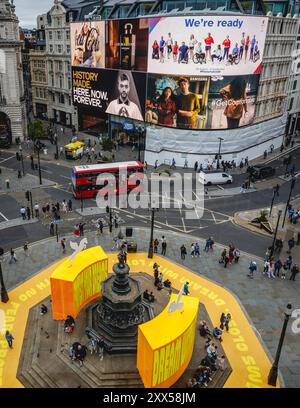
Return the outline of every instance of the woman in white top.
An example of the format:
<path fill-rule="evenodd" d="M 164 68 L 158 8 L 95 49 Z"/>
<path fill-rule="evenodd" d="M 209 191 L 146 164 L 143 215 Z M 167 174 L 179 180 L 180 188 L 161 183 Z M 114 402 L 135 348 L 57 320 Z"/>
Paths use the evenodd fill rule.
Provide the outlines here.
<path fill-rule="evenodd" d="M 189 57 L 192 61 L 192 59 L 194 55 L 194 49 L 197 42 L 195 39 L 194 35 L 192 33 L 190 36 L 189 45 L 188 43 L 189 49 Z"/>

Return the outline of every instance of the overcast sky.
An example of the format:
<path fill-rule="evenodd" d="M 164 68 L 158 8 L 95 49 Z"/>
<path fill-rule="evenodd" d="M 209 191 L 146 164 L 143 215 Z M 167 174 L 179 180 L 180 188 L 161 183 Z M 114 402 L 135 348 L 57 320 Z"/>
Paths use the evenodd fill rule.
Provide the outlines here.
<path fill-rule="evenodd" d="M 41 14 L 48 12 L 54 3 L 54 0 L 13 0 L 16 7 L 15 11 L 20 23 L 19 23 L 21 27 L 26 28 L 31 28 L 36 27 L 36 17 Z"/>

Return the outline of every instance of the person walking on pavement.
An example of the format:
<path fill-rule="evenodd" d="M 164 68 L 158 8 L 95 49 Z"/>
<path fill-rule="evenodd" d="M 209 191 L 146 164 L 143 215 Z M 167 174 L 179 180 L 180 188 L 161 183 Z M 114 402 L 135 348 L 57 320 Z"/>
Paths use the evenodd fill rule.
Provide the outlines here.
<path fill-rule="evenodd" d="M 161 254 L 164 255 L 166 255 L 166 252 L 167 244 L 166 240 L 164 236 L 163 235 L 161 240 L 162 242 L 162 250 Z"/>
<path fill-rule="evenodd" d="M 196 161 L 194 165 L 194 171 L 197 172 L 198 166 L 198 161 Z"/>
<path fill-rule="evenodd" d="M 64 255 L 66 252 L 66 247 L 65 243 L 66 239 L 64 238 L 62 238 L 60 244 L 61 242 L 61 246 L 62 252 Z"/>
<path fill-rule="evenodd" d="M 275 263 L 274 268 L 274 272 L 275 276 L 279 277 L 281 269 L 283 265 L 282 266 L 282 262 L 279 258 Z"/>
<path fill-rule="evenodd" d="M 193 242 L 191 245 L 191 257 L 193 258 L 195 253 L 195 249 L 194 244 Z"/>
<path fill-rule="evenodd" d="M 183 292 L 185 295 L 189 295 L 190 294 L 189 289 L 189 282 L 187 281 L 184 285 Z"/>
<path fill-rule="evenodd" d="M 279 195 L 279 191 L 280 187 L 278 183 L 274 188 L 274 195 L 280 196 Z"/>
<path fill-rule="evenodd" d="M 84 236 L 84 228 L 85 224 L 82 224 L 80 221 L 79 226 L 80 236 Z"/>
<path fill-rule="evenodd" d="M 154 249 L 154 253 L 157 253 L 158 251 L 159 242 L 157 238 L 155 238 L 153 244 Z"/>
<path fill-rule="evenodd" d="M 29 255 L 29 253 L 28 242 L 26 241 L 23 247 L 25 256 L 28 257 Z"/>
<path fill-rule="evenodd" d="M 255 261 L 251 261 L 253 262 L 250 262 L 249 269 L 250 272 L 249 273 L 247 276 L 253 279 L 254 277 L 254 271 L 258 270 L 257 269 L 257 266 Z"/>
<path fill-rule="evenodd" d="M 290 256 L 286 259 L 286 263 L 288 270 L 291 270 L 291 267 L 293 263 L 293 259 L 291 255 L 288 255 Z"/>
<path fill-rule="evenodd" d="M 296 275 L 299 273 L 299 268 L 297 264 L 294 264 L 291 270 L 291 275 L 289 280 L 291 280 L 295 281 L 295 279 Z"/>
<path fill-rule="evenodd" d="M 68 201 L 68 211 L 71 212 L 72 210 L 72 201 L 70 198 Z"/>
<path fill-rule="evenodd" d="M 50 230 L 49 228 L 50 236 L 54 236 L 54 222 L 51 222 L 50 225 Z"/>
<path fill-rule="evenodd" d="M 275 244 L 275 248 L 274 252 L 278 253 L 277 252 L 280 254 L 283 247 L 283 242 L 281 238 L 277 239 L 276 238 Z"/>
<path fill-rule="evenodd" d="M 31 218 L 31 211 L 29 207 L 30 206 L 27 206 L 26 211 L 26 215 L 28 220 L 32 219 Z"/>
<path fill-rule="evenodd" d="M 11 333 L 7 330 L 6 329 L 5 337 L 9 347 L 10 348 L 12 349 L 13 347 L 13 342 L 14 338 Z"/>
<path fill-rule="evenodd" d="M 229 330 L 229 323 L 231 319 L 231 315 L 230 313 L 226 313 L 228 314 L 226 315 L 224 323 L 226 331 L 227 333 Z"/>
<path fill-rule="evenodd" d="M 194 253 L 195 257 L 198 256 L 196 257 L 200 257 L 200 247 L 198 243 L 195 243 L 194 248 Z"/>
<path fill-rule="evenodd" d="M 65 198 L 62 202 L 62 208 L 64 212 L 67 212 L 67 204 L 65 200 Z"/>
<path fill-rule="evenodd" d="M 37 218 L 39 218 L 39 204 L 37 203 L 36 202 L 34 206 L 35 216 Z"/>
<path fill-rule="evenodd" d="M 23 220 L 26 220 L 26 209 L 23 205 L 20 210 L 20 214 L 21 214 Z"/>
<path fill-rule="evenodd" d="M 288 240 L 288 248 L 289 248 L 287 252 L 289 254 L 291 254 L 291 250 L 294 248 L 295 244 L 295 241 L 293 236 L 292 238 Z"/>
<path fill-rule="evenodd" d="M 17 261 L 14 250 L 11 248 L 10 251 L 10 257 L 9 264 L 13 263 L 12 262 L 16 263 Z"/>
<path fill-rule="evenodd" d="M 103 229 L 104 225 L 102 219 L 99 219 L 99 223 L 98 221 L 100 233 L 103 234 Z"/>
<path fill-rule="evenodd" d="M 187 253 L 185 245 L 184 244 L 180 247 L 181 255 L 181 259 L 184 260 Z"/>

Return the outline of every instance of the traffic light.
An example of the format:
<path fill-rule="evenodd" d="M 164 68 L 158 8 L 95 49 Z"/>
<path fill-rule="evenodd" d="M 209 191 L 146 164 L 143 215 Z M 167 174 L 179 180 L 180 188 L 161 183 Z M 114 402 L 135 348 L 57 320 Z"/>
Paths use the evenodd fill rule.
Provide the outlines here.
<path fill-rule="evenodd" d="M 17 161 L 20 161 L 21 159 L 19 152 L 16 152 L 16 157 Z"/>
<path fill-rule="evenodd" d="M 27 201 L 30 201 L 30 191 L 26 191 L 25 194 L 25 198 L 26 196 Z"/>

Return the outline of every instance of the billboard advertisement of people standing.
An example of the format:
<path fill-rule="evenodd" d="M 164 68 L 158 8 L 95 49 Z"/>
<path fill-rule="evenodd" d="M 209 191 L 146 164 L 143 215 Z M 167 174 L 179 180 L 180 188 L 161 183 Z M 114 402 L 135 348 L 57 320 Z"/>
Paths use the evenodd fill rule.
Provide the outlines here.
<path fill-rule="evenodd" d="M 259 74 L 261 70 L 261 65 L 264 48 L 267 25 L 267 17 L 227 16 L 185 16 L 180 17 L 165 17 L 151 18 L 149 25 L 148 68 L 148 72 L 169 74 L 190 75 L 232 75 Z"/>

